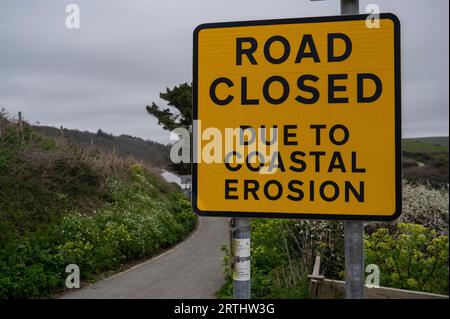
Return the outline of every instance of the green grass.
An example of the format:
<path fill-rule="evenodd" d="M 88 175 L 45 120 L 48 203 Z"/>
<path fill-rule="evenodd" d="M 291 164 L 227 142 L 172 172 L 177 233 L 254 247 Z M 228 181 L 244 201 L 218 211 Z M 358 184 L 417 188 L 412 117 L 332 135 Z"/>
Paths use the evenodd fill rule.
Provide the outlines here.
<path fill-rule="evenodd" d="M 421 138 L 407 138 L 402 140 L 402 145 L 403 151 L 418 153 L 418 152 L 423 153 L 436 153 L 447 152 L 448 154 L 449 148 L 449 137 L 423 137 Z"/>

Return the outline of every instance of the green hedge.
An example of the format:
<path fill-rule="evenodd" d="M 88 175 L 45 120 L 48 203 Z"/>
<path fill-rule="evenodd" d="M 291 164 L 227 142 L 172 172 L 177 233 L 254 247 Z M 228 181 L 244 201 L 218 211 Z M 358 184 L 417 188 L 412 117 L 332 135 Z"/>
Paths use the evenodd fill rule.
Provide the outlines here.
<path fill-rule="evenodd" d="M 334 221 L 315 221 L 264 219 L 253 219 L 251 223 L 252 236 L 251 241 L 251 274 L 252 298 L 308 298 L 309 281 L 306 276 L 311 274 L 315 256 L 321 255 L 321 274 L 332 279 L 344 279 L 344 232 L 342 223 Z M 449 280 L 449 241 L 447 235 L 440 235 L 435 231 L 421 225 L 400 223 L 391 225 L 391 229 L 381 228 L 365 236 L 365 263 L 379 265 L 381 285 L 391 287 L 445 294 L 448 294 Z M 224 267 L 227 282 L 217 295 L 221 298 L 232 298 L 232 282 L 228 251 L 225 249 Z"/>
<path fill-rule="evenodd" d="M 27 234 L 4 245 L 0 251 L 0 298 L 24 298 L 50 296 L 56 290 L 63 288 L 66 276 L 65 269 L 68 264 L 77 264 L 80 268 L 82 279 L 91 280 L 94 275 L 107 270 L 116 269 L 129 260 L 149 256 L 179 241 L 195 227 L 196 218 L 191 209 L 190 202 L 180 193 L 170 192 L 167 184 L 155 176 L 146 172 L 138 166 L 133 166 L 131 173 L 131 179 L 126 181 L 111 177 L 107 181 L 107 187 L 114 199 L 103 208 L 89 216 L 75 212 L 65 215 L 58 221 L 39 231 Z"/>
<path fill-rule="evenodd" d="M 297 221 L 274 219 L 252 219 L 251 224 L 251 276 L 252 298 L 309 298 L 308 287 L 309 283 L 306 277 L 306 267 L 300 260 L 299 256 L 294 252 L 293 245 L 296 245 L 292 239 L 291 232 Z M 226 275 L 226 283 L 218 293 L 218 298 L 232 298 L 232 278 L 231 269 L 229 265 L 229 251 L 224 247 L 224 271 Z"/>
<path fill-rule="evenodd" d="M 381 228 L 372 234 L 365 237 L 365 244 L 366 264 L 376 264 L 380 269 L 380 284 L 384 286 L 444 294 L 448 295 L 449 291 L 449 239 L 447 235 L 438 235 L 436 231 L 432 230 L 421 225 L 399 223 L 395 229 L 391 231 L 385 228 Z"/>

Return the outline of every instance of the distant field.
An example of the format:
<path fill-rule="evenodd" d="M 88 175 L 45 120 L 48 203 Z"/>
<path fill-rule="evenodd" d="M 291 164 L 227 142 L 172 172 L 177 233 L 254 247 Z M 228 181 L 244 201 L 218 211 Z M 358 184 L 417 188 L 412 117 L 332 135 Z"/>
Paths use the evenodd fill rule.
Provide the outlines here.
<path fill-rule="evenodd" d="M 403 151 L 403 176 L 410 181 L 422 181 L 442 183 L 448 183 L 449 179 L 449 137 L 425 137 L 421 138 L 413 138 L 403 139 L 402 143 Z"/>
<path fill-rule="evenodd" d="M 433 137 L 411 138 L 403 139 L 402 142 L 403 151 L 411 152 L 418 153 L 416 152 L 427 153 L 434 153 L 447 152 L 448 154 L 449 148 L 449 136 L 445 137 Z"/>

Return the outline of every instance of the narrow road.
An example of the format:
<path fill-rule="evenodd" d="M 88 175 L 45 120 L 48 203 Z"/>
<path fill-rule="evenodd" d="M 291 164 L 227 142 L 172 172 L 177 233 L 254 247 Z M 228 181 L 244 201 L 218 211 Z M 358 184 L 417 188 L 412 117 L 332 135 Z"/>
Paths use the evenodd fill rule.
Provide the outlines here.
<path fill-rule="evenodd" d="M 61 298 L 112 298 L 116 299 L 123 298 L 182 298 L 186 299 L 199 298 L 215 298 L 215 294 L 224 283 L 222 264 L 223 254 L 220 249 L 222 245 L 228 243 L 228 219 L 211 217 L 205 218 L 200 217 L 200 224 L 197 230 L 186 240 L 174 248 L 128 270 L 81 289 L 69 292 L 61 296 Z"/>

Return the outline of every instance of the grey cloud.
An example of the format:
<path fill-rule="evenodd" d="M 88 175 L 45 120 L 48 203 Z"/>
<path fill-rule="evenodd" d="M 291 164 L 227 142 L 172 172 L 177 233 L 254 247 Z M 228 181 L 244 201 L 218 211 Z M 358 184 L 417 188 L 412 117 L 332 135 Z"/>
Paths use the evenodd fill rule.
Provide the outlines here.
<path fill-rule="evenodd" d="M 298 0 L 273 1 L 265 0 L 231 0 L 223 1 L 201 0 L 182 1 L 168 0 L 137 0 L 133 1 L 91 0 L 55 1 L 45 0 L 19 1 L 5 0 L 0 3 L 0 106 L 5 106 L 12 113 L 22 110 L 29 121 L 94 131 L 100 128 L 108 132 L 130 134 L 167 143 L 170 135 L 158 126 L 156 120 L 145 113 L 145 106 L 153 101 L 164 104 L 159 98 L 159 92 L 182 82 L 192 82 L 192 31 L 199 24 L 206 22 L 331 15 L 339 14 L 339 0 L 320 1 Z M 415 0 L 376 1 L 383 11 L 398 14 L 402 22 L 403 78 L 403 131 L 405 136 L 434 135 L 448 135 L 448 51 L 448 0 L 436 0 L 432 2 Z M 81 10 L 81 30 L 69 30 L 64 27 L 65 6 L 70 3 L 78 3 Z M 361 1 L 361 11 L 368 4 L 374 1 Z"/>

